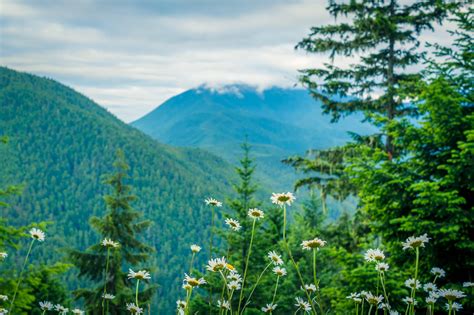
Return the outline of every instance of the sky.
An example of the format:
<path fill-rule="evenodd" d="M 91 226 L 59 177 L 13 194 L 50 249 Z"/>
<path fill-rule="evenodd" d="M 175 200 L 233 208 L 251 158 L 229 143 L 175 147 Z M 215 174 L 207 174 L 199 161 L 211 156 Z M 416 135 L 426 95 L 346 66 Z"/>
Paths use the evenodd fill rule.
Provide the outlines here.
<path fill-rule="evenodd" d="M 124 121 L 130 122 L 146 114 L 167 99 L 188 89 L 202 85 L 217 86 L 234 83 L 245 83 L 262 89 L 271 86 L 291 87 L 297 83 L 298 69 L 317 66 L 329 60 L 323 55 L 309 55 L 293 48 L 308 33 L 311 26 L 326 24 L 333 21 L 325 10 L 327 0 L 135 0 L 0 0 L 0 64 L 15 69 L 53 78 L 88 96 Z M 443 28 L 433 33 L 423 34 L 423 39 L 434 42 L 447 37 Z M 352 59 L 338 59 L 338 65 L 349 65 Z"/>

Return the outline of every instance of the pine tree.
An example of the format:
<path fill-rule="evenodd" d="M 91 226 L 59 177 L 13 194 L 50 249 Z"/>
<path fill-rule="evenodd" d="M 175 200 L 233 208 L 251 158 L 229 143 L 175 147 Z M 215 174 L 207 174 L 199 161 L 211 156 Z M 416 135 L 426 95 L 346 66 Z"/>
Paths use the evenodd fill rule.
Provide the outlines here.
<path fill-rule="evenodd" d="M 384 130 L 395 119 L 416 114 L 416 108 L 399 97 L 407 92 L 421 77 L 419 73 L 406 70 L 419 62 L 423 55 L 419 48 L 419 34 L 425 30 L 433 30 L 434 23 L 441 23 L 449 11 L 458 6 L 453 2 L 433 0 L 415 1 L 408 4 L 402 4 L 396 0 L 383 1 L 379 0 L 352 0 L 348 2 L 331 0 L 326 10 L 335 18 L 344 18 L 344 22 L 312 28 L 310 35 L 302 40 L 296 47 L 311 53 L 329 53 L 332 62 L 338 56 L 352 57 L 358 56 L 360 61 L 346 68 L 340 67 L 332 63 L 327 63 L 323 68 L 302 70 L 301 83 L 308 88 L 313 96 L 323 102 L 324 112 L 331 114 L 334 121 L 345 115 L 361 111 L 366 117 Z M 395 152 L 391 135 L 386 134 L 385 149 L 388 159 L 392 159 Z M 373 94 L 380 94 L 375 98 Z"/>
<path fill-rule="evenodd" d="M 79 276 L 89 279 L 97 285 L 93 288 L 83 289 L 75 291 L 76 298 L 83 298 L 89 314 L 103 314 L 103 301 L 102 294 L 106 292 L 115 296 L 108 308 L 110 314 L 125 314 L 125 304 L 134 302 L 134 293 L 132 287 L 132 283 L 128 281 L 125 269 L 137 267 L 141 267 L 145 263 L 153 249 L 139 240 L 139 234 L 145 231 L 152 222 L 148 220 L 141 220 L 141 213 L 132 208 L 131 204 L 136 198 L 131 192 L 131 187 L 124 182 L 128 179 L 127 172 L 129 168 L 125 160 L 123 152 L 119 150 L 114 164 L 115 172 L 105 177 L 104 183 L 110 186 L 112 190 L 111 194 L 104 196 L 107 211 L 103 217 L 92 217 L 90 223 L 94 230 L 98 232 L 102 239 L 106 238 L 119 243 L 119 248 L 110 251 L 110 256 L 107 275 L 104 274 L 107 260 L 107 248 L 100 244 L 93 245 L 84 251 L 72 250 L 70 256 L 74 264 L 79 270 Z M 146 290 L 140 293 L 140 305 L 150 302 L 152 296 L 156 290 L 156 285 L 148 285 Z M 104 279 L 108 280 L 104 289 Z"/>

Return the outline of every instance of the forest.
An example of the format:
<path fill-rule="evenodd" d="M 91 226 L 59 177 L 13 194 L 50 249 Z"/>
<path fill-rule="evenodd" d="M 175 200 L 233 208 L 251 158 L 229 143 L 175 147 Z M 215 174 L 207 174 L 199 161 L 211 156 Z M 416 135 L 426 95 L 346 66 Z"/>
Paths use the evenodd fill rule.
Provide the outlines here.
<path fill-rule="evenodd" d="M 175 148 L 156 141 L 119 120 L 86 97 L 57 82 L 0 67 L 0 243 L 0 314 L 236 314 L 406 314 L 472 314 L 474 310 L 474 227 L 474 51 L 473 32 L 474 8 L 470 2 L 433 0 L 419 1 L 328 1 L 327 10 L 336 22 L 312 27 L 307 36 L 295 44 L 295 49 L 312 55 L 328 55 L 332 61 L 319 68 L 299 69 L 299 82 L 315 100 L 321 101 L 323 110 L 335 124 L 346 115 L 361 115 L 377 132 L 369 135 L 351 134 L 351 142 L 324 150 L 308 148 L 307 153 L 288 157 L 281 162 L 300 176 L 293 186 L 282 192 L 260 186 L 255 177 L 256 164 L 251 143 L 243 142 L 236 167 L 200 149 Z M 421 42 L 420 34 L 448 24 L 451 46 Z M 353 197 L 357 202 L 356 210 L 341 213 L 337 219 L 329 218 L 328 197 L 340 201 Z M 349 67 L 338 66 L 339 59 L 357 57 Z"/>

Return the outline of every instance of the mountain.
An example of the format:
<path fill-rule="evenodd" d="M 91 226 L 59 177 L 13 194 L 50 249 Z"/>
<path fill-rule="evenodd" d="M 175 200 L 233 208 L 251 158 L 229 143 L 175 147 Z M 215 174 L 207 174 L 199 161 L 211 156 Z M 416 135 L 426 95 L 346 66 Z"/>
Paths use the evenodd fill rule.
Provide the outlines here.
<path fill-rule="evenodd" d="M 92 215 L 101 216 L 106 209 L 101 195 L 109 191 L 101 182 L 102 175 L 110 172 L 117 148 L 123 149 L 131 168 L 129 183 L 133 185 L 133 192 L 139 198 L 134 207 L 144 212 L 144 216 L 155 223 L 143 238 L 157 249 L 155 264 L 159 267 L 152 280 L 161 285 L 157 302 L 159 313 L 171 314 L 175 307 L 174 302 L 181 290 L 181 280 L 187 268 L 190 244 L 197 243 L 205 247 L 210 219 L 210 212 L 203 206 L 203 198 L 210 196 L 221 199 L 229 190 L 233 169 L 220 158 L 199 149 L 180 149 L 161 144 L 134 128 L 124 123 L 88 98 L 53 80 L 15 71 L 0 67 L 0 135 L 7 135 L 10 140 L 8 144 L 0 146 L 0 187 L 10 184 L 22 184 L 24 188 L 23 194 L 8 201 L 13 206 L 3 211 L 2 216 L 15 226 L 40 221 L 51 221 L 45 243 L 35 248 L 33 260 L 40 262 L 52 262 L 61 258 L 61 248 L 72 247 L 83 249 L 99 241 L 98 236 L 89 228 L 88 221 Z M 68 281 L 72 289 L 77 287 L 78 283 L 74 275 L 70 275 Z M 201 258 L 207 257 L 207 253 L 202 253 Z"/>
<path fill-rule="evenodd" d="M 288 89 L 275 87 L 260 91 L 247 85 L 231 85 L 218 88 L 211 88 L 204 86 L 187 91 L 171 98 L 146 115 L 131 124 L 161 142 L 177 146 L 203 148 L 231 162 L 235 162 L 239 156 L 240 146 L 246 135 L 251 144 L 258 163 L 257 173 L 264 184 L 276 190 L 291 189 L 295 177 L 292 170 L 280 163 L 282 159 L 295 154 L 302 154 L 309 149 L 320 149 L 340 145 L 349 140 L 348 131 L 364 134 L 372 132 L 373 128 L 360 122 L 361 116 L 348 117 L 335 124 L 330 123 L 330 117 L 322 113 L 321 104 L 310 97 L 306 90 L 298 89 Z"/>

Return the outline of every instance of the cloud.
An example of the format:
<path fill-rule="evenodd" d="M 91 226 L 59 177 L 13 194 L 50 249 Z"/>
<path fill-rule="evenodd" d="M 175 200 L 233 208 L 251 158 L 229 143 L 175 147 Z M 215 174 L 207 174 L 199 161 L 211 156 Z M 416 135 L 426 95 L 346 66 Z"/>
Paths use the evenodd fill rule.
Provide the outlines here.
<path fill-rule="evenodd" d="M 264 88 L 272 85 L 291 86 L 297 82 L 298 69 L 319 65 L 328 61 L 327 57 L 307 54 L 294 50 L 295 44 L 308 33 L 310 26 L 331 22 L 330 18 L 325 9 L 326 1 L 320 0 L 210 0 L 196 1 L 190 0 L 130 1 L 84 0 L 78 1 L 56 0 L 32 0 L 24 1 L 2 0 L 0 4 L 0 56 L 3 64 L 12 68 L 51 77 L 73 87 L 95 100 L 125 121 L 131 121 L 143 115 L 168 98 L 184 90 L 205 84 L 212 86 L 238 82 Z M 338 65 L 348 66 L 354 59 L 338 59 Z"/>

